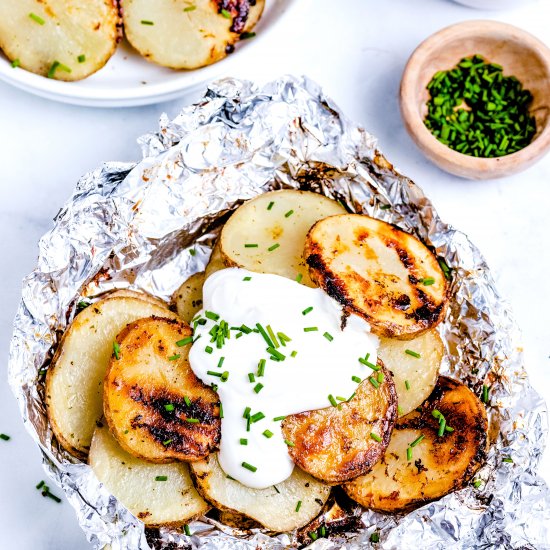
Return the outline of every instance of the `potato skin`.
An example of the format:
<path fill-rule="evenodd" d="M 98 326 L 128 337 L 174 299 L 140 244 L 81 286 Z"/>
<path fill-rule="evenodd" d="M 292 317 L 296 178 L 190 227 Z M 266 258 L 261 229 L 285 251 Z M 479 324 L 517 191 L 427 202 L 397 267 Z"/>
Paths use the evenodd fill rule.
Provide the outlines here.
<path fill-rule="evenodd" d="M 295 463 L 302 469 L 318 479 L 328 484 L 338 484 L 355 478 L 369 471 L 383 455 L 388 445 L 397 414 L 397 397 L 391 373 L 385 369 L 379 360 L 380 372 L 384 374 L 384 380 L 377 390 L 367 378 L 358 385 L 355 396 L 349 401 L 341 403 L 339 407 L 329 407 L 288 416 L 282 423 L 284 437 L 296 445 L 288 447 L 289 453 Z M 372 432 L 381 438 L 380 443 L 371 437 Z"/>
<path fill-rule="evenodd" d="M 134 456 L 153 462 L 189 461 L 200 460 L 219 447 L 220 437 L 219 399 L 216 393 L 197 378 L 189 366 L 188 357 L 189 345 L 178 347 L 176 342 L 191 336 L 192 332 L 189 326 L 181 321 L 152 316 L 129 324 L 117 337 L 120 348 L 118 360 L 113 354 L 104 383 L 104 412 L 111 431 L 123 449 Z M 197 419 L 199 423 L 190 423 L 187 419 Z M 172 410 L 166 410 L 166 405 L 172 405 Z"/>
<path fill-rule="evenodd" d="M 441 376 L 433 392 L 418 411 L 414 411 L 398 420 L 390 443 L 382 460 L 367 474 L 345 484 L 343 488 L 350 498 L 367 508 L 383 512 L 406 512 L 464 487 L 485 461 L 487 454 L 487 418 L 484 405 L 466 386 L 448 377 Z M 435 409 L 443 414 L 448 424 L 454 431 L 438 437 L 439 423 L 432 414 Z M 420 436 L 424 437 L 412 450 L 412 460 L 406 459 L 407 447 Z"/>

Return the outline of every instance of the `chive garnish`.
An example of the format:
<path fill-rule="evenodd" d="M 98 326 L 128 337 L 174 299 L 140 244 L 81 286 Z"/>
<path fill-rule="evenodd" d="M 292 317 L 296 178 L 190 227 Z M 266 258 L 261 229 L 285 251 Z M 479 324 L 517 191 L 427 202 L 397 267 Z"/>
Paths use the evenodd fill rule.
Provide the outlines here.
<path fill-rule="evenodd" d="M 189 250 L 189 252 L 191 256 L 195 256 L 196 254 L 196 250 L 193 248 Z"/>
<path fill-rule="evenodd" d="M 248 445 L 248 439 L 244 438 L 240 438 L 239 443 L 240 441 L 240 445 L 244 445 L 242 446 Z"/>
<path fill-rule="evenodd" d="M 200 422 L 199 419 L 191 418 L 186 418 L 186 421 L 189 423 L 191 423 L 195 424 Z"/>
<path fill-rule="evenodd" d="M 266 329 L 269 336 L 274 345 L 275 349 L 276 348 L 280 347 L 279 343 L 277 339 L 273 330 L 270 325 L 266 325 Z"/>
<path fill-rule="evenodd" d="M 243 40 L 252 38 L 256 36 L 256 33 L 254 32 L 244 32 L 240 35 L 240 39 Z"/>
<path fill-rule="evenodd" d="M 8 435 L 3 433 L 0 433 L 0 439 L 5 440 L 3 441 L 8 441 L 12 438 Z"/>
<path fill-rule="evenodd" d="M 294 212 L 295 211 L 291 209 L 290 211 L 289 209 L 289 211 L 285 213 L 285 218 L 287 218 L 291 216 Z"/>
<path fill-rule="evenodd" d="M 369 382 L 377 389 L 379 388 L 379 384 L 377 380 L 372 377 L 369 377 Z"/>
<path fill-rule="evenodd" d="M 368 358 L 370 354 L 367 354 L 366 358 L 361 358 L 361 356 L 358 360 L 360 363 L 368 367 L 373 370 L 378 371 L 380 370 L 380 367 L 368 361 Z"/>
<path fill-rule="evenodd" d="M 113 350 L 116 360 L 119 360 L 120 358 L 120 347 L 117 341 L 113 342 Z"/>
<path fill-rule="evenodd" d="M 246 407 L 243 414 L 243 418 L 247 419 L 248 418 L 250 417 L 251 408 L 250 407 Z"/>
<path fill-rule="evenodd" d="M 173 355 L 169 357 L 168 358 L 169 361 L 174 361 L 180 358 L 181 357 L 180 354 L 176 354 L 174 355 Z"/>
<path fill-rule="evenodd" d="M 405 353 L 411 356 L 416 358 L 420 358 L 421 356 L 420 354 L 414 351 L 407 349 L 406 348 Z"/>
<path fill-rule="evenodd" d="M 309 537 L 314 541 L 317 540 L 318 536 L 318 534 L 314 531 L 312 531 L 308 533 Z"/>
<path fill-rule="evenodd" d="M 337 403 L 335 399 L 332 395 L 333 394 L 329 394 L 328 397 L 328 399 L 332 406 L 336 407 L 337 405 Z"/>
<path fill-rule="evenodd" d="M 157 476 L 155 477 L 155 481 L 167 481 L 168 477 L 164 475 L 160 475 L 162 476 Z"/>
<path fill-rule="evenodd" d="M 273 418 L 273 421 L 277 422 L 280 421 L 284 420 L 287 417 L 285 416 L 280 416 Z"/>
<path fill-rule="evenodd" d="M 292 339 L 282 332 L 277 332 L 277 335 L 282 345 L 285 346 L 287 342 L 293 341 L 292 340 Z"/>
<path fill-rule="evenodd" d="M 284 439 L 284 443 L 288 446 L 291 447 L 295 447 L 295 443 L 293 443 L 293 442 L 286 439 Z"/>
<path fill-rule="evenodd" d="M 504 462 L 509 463 L 513 463 L 513 459 L 510 457 L 506 457 L 501 460 Z"/>
<path fill-rule="evenodd" d="M 314 307 L 310 306 L 308 307 L 302 311 L 302 315 L 306 315 L 314 309 L 312 308 Z"/>
<path fill-rule="evenodd" d="M 37 491 L 38 490 L 42 488 L 45 484 L 44 480 L 40 481 L 36 486 Z"/>
<path fill-rule="evenodd" d="M 482 401 L 485 403 L 488 403 L 489 399 L 489 388 L 487 385 L 483 385 L 482 397 Z"/>
<path fill-rule="evenodd" d="M 172 439 L 168 439 L 168 440 L 163 441 L 163 445 L 166 446 L 170 444 L 173 440 Z"/>
<path fill-rule="evenodd" d="M 444 417 L 440 417 L 439 423 L 438 436 L 441 437 L 445 434 L 446 421 Z"/>
<path fill-rule="evenodd" d="M 299 512 L 300 509 L 302 504 L 302 500 L 298 501 L 297 506 L 296 504 L 295 512 Z"/>
<path fill-rule="evenodd" d="M 191 400 L 188 398 L 190 397 L 184 396 L 184 400 L 186 404 L 186 406 L 190 407 L 191 405 Z"/>
<path fill-rule="evenodd" d="M 256 394 L 258 394 L 262 389 L 264 387 L 263 384 L 259 383 L 253 388 L 253 389 Z"/>
<path fill-rule="evenodd" d="M 194 5 L 190 5 L 192 6 L 188 6 L 182 11 L 186 12 L 190 12 L 195 10 L 196 8 L 196 6 Z"/>
<path fill-rule="evenodd" d="M 271 438 L 274 434 L 270 430 L 266 429 L 262 434 L 263 435 L 267 438 Z"/>
<path fill-rule="evenodd" d="M 224 9 L 221 9 L 220 14 L 224 17 L 228 19 L 230 19 L 232 18 L 231 14 L 228 10 Z"/>
<path fill-rule="evenodd" d="M 290 357 L 294 357 L 292 358 L 296 357 L 298 352 L 295 350 L 293 350 L 290 355 L 292 356 Z"/>
<path fill-rule="evenodd" d="M 189 527 L 186 523 L 184 526 L 184 531 L 187 536 L 191 536 L 191 532 Z"/>
<path fill-rule="evenodd" d="M 223 362 L 224 364 L 225 357 L 221 356 L 217 365 L 218 368 L 222 368 Z"/>
<path fill-rule="evenodd" d="M 260 246 L 256 243 L 247 243 L 243 246 L 246 248 L 257 248 Z"/>
<path fill-rule="evenodd" d="M 303 275 L 300 273 L 299 272 L 296 278 L 296 282 L 298 283 L 302 283 L 301 282 L 303 278 Z"/>
<path fill-rule="evenodd" d="M 384 373 L 380 371 L 377 376 L 377 380 L 380 384 L 383 383 L 384 379 Z"/>
<path fill-rule="evenodd" d="M 256 327 L 262 336 L 269 347 L 274 348 L 274 344 L 269 337 L 266 331 L 260 323 L 256 323 Z"/>
<path fill-rule="evenodd" d="M 267 350 L 271 355 L 270 359 L 273 359 L 277 361 L 283 361 L 286 357 L 285 355 L 281 353 L 277 350 L 272 347 L 268 347 Z"/>
<path fill-rule="evenodd" d="M 280 247 L 280 244 L 278 243 L 276 243 L 274 244 L 267 249 L 270 252 L 275 250 Z"/>
<path fill-rule="evenodd" d="M 39 16 L 31 12 L 28 15 L 32 20 L 41 25 L 43 25 L 45 24 L 45 20 Z"/>
<path fill-rule="evenodd" d="M 476 489 L 480 487 L 482 483 L 482 481 L 480 480 L 474 480 L 473 485 L 475 489 L 476 487 Z"/>
<path fill-rule="evenodd" d="M 173 404 L 169 403 L 170 404 L 165 404 L 164 409 L 169 412 L 174 411 L 174 407 L 175 408 Z"/>
<path fill-rule="evenodd" d="M 252 373 L 248 373 L 248 378 L 250 383 L 256 382 L 255 381 L 255 375 Z"/>
<path fill-rule="evenodd" d="M 378 442 L 381 442 L 382 440 L 382 438 L 378 435 L 374 433 L 371 432 L 370 435 L 370 437 L 374 440 Z"/>
<path fill-rule="evenodd" d="M 402 415 L 403 413 L 403 409 L 402 407 L 398 405 L 397 409 L 398 415 Z"/>
<path fill-rule="evenodd" d="M 260 412 L 258 412 L 251 416 L 250 417 L 250 421 L 253 423 L 255 423 L 265 418 L 265 417 L 264 413 Z"/>
<path fill-rule="evenodd" d="M 219 315 L 215 313 L 210 311 L 206 311 L 204 315 L 209 319 L 214 321 L 218 321 L 220 318 L 220 316 Z"/>
<path fill-rule="evenodd" d="M 430 277 L 426 278 L 423 278 L 421 281 L 424 286 L 429 286 L 434 284 L 435 283 L 435 279 Z"/>
<path fill-rule="evenodd" d="M 210 346 L 206 346 L 205 348 L 205 352 L 209 354 L 212 354 L 213 350 L 214 349 Z"/>
<path fill-rule="evenodd" d="M 261 359 L 258 364 L 258 367 L 257 374 L 259 377 L 264 375 L 265 370 L 266 360 L 265 359 Z"/>
<path fill-rule="evenodd" d="M 416 439 L 409 445 L 411 448 L 416 446 L 417 445 L 423 440 L 425 436 L 423 435 L 421 435 Z"/>
<path fill-rule="evenodd" d="M 243 281 L 250 281 L 252 278 L 253 277 L 247 276 L 243 278 Z"/>
<path fill-rule="evenodd" d="M 407 456 L 407 460 L 410 461 L 412 460 L 412 449 L 411 447 L 407 447 L 407 453 L 406 451 Z"/>
<path fill-rule="evenodd" d="M 318 327 L 314 326 L 312 327 L 306 327 L 303 329 L 305 333 L 306 332 L 311 332 L 318 331 Z"/>
<path fill-rule="evenodd" d="M 272 201 L 268 204 L 267 209 L 267 210 L 271 210 L 274 204 L 275 204 L 274 201 Z"/>
<path fill-rule="evenodd" d="M 254 466 L 246 462 L 242 462 L 241 466 L 246 469 L 254 473 L 255 472 L 257 471 L 257 467 Z"/>
<path fill-rule="evenodd" d="M 224 417 L 223 405 L 221 401 L 220 400 L 219 407 L 219 414 L 221 419 L 225 418 Z"/>
<path fill-rule="evenodd" d="M 229 377 L 229 373 L 228 371 L 224 371 L 221 376 L 221 381 L 225 382 L 227 381 Z"/>
<path fill-rule="evenodd" d="M 375 532 L 370 535 L 370 541 L 374 543 L 378 543 L 380 541 L 380 537 L 378 533 Z"/>
<path fill-rule="evenodd" d="M 330 333 L 326 332 L 322 335 L 330 342 L 332 342 L 334 338 Z"/>
<path fill-rule="evenodd" d="M 353 376 L 351 377 L 352 381 L 353 381 L 357 383 L 361 383 L 362 381 L 363 380 L 359 377 L 357 376 Z"/>
<path fill-rule="evenodd" d="M 141 20 L 141 24 L 143 25 L 147 25 L 152 26 L 154 25 L 154 22 L 149 20 Z"/>
<path fill-rule="evenodd" d="M 211 370 L 207 371 L 208 376 L 209 375 L 214 376 L 221 378 L 222 377 L 222 373 L 215 371 L 210 371 Z"/>
<path fill-rule="evenodd" d="M 336 399 L 339 401 L 346 401 L 349 399 L 340 396 L 336 396 Z"/>
<path fill-rule="evenodd" d="M 20 66 L 20 60 L 18 59 L 14 59 L 11 63 L 12 68 L 16 68 Z"/>
<path fill-rule="evenodd" d="M 406 390 L 410 390 L 410 384 L 408 380 L 405 380 L 405 384 Z"/>

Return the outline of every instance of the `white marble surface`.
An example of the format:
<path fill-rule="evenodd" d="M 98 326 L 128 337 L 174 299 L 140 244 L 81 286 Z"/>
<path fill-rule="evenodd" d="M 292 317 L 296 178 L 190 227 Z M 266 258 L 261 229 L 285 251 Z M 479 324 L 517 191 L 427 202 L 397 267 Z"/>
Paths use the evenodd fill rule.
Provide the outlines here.
<path fill-rule="evenodd" d="M 379 138 L 381 148 L 392 162 L 423 187 L 445 220 L 467 233 L 482 250 L 493 272 L 502 295 L 507 298 L 523 331 L 527 367 L 533 383 L 550 400 L 550 335 L 546 314 L 550 309 L 550 258 L 547 242 L 550 226 L 550 155 L 522 174 L 507 179 L 482 182 L 465 181 L 443 173 L 424 159 L 403 129 L 397 106 L 397 88 L 408 55 L 423 38 L 445 25 L 465 19 L 492 18 L 510 22 L 525 28 L 550 44 L 550 2 L 544 1 L 506 12 L 486 12 L 473 10 L 445 0 L 348 0 L 344 3 L 327 0 L 315 0 L 279 34 L 279 41 L 264 44 L 242 63 L 239 76 L 263 79 L 286 73 L 305 74 L 318 81 L 346 112 Z M 51 220 L 70 193 L 80 175 L 107 160 L 135 160 L 140 154 L 134 138 L 156 127 L 159 114 L 164 111 L 173 116 L 194 97 L 145 108 L 102 110 L 73 107 L 49 102 L 0 84 L 0 164 L 2 168 L 0 191 L 1 262 L 0 361 L 6 366 L 13 317 L 20 297 L 20 281 L 35 265 L 38 238 L 51 227 Z M 38 451 L 22 425 L 17 406 L 3 375 L 0 387 L 0 431 L 13 436 L 9 442 L 0 441 L 0 548 L 24 550 L 73 550 L 89 548 L 70 506 L 64 499 L 60 505 L 41 497 L 34 485 L 44 477 Z M 550 480 L 550 457 L 547 451 L 540 469 Z"/>

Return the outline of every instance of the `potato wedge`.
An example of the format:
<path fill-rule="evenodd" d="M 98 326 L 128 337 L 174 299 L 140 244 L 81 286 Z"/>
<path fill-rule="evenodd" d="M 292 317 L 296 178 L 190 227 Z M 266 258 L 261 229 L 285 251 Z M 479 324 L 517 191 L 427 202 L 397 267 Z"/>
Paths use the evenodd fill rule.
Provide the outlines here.
<path fill-rule="evenodd" d="M 188 359 L 189 344 L 184 344 L 186 339 L 191 340 L 192 331 L 188 325 L 178 320 L 162 318 L 153 316 L 130 323 L 118 336 L 119 352 L 111 358 L 104 384 L 104 405 L 105 417 L 113 434 L 123 449 L 135 456 L 153 462 L 190 461 L 202 459 L 218 447 L 220 439 L 219 399 L 216 393 L 197 378 L 190 367 Z"/>
<path fill-rule="evenodd" d="M 245 203 L 236 210 L 223 228 L 219 238 L 222 257 L 225 267 L 243 267 L 252 271 L 276 274 L 292 279 L 302 276 L 302 284 L 313 287 L 307 267 L 302 257 L 303 247 L 307 233 L 314 223 L 329 216 L 345 212 L 344 208 L 337 202 L 317 193 L 294 190 L 282 190 L 263 194 Z"/>
<path fill-rule="evenodd" d="M 203 498 L 222 511 L 242 514 L 256 521 L 268 530 L 280 532 L 290 531 L 306 524 L 320 512 L 329 496 L 330 487 L 316 480 L 296 467 L 288 479 L 271 488 L 263 489 L 251 489 L 228 477 L 219 465 L 217 455 L 212 453 L 204 460 L 190 464 L 190 472 L 198 491 Z M 298 501 L 302 502 L 297 512 L 296 510 Z"/>
<path fill-rule="evenodd" d="M 367 379 L 358 386 L 354 397 L 336 407 L 330 407 L 288 416 L 281 425 L 284 437 L 295 445 L 288 448 L 290 456 L 299 467 L 316 478 L 328 484 L 338 484 L 355 478 L 369 471 L 372 467 L 383 455 L 390 440 L 391 433 L 397 416 L 397 399 L 392 376 L 379 362 L 380 371 L 373 375 L 374 383 Z"/>
<path fill-rule="evenodd" d="M 176 318 L 175 314 L 160 306 L 139 298 L 127 297 L 108 297 L 89 306 L 77 315 L 65 333 L 48 370 L 46 380 L 46 406 L 51 427 L 60 444 L 69 452 L 80 459 L 87 455 L 96 424 L 103 415 L 103 381 L 117 335 L 127 324 L 139 318 L 157 315 Z"/>
<path fill-rule="evenodd" d="M 224 263 L 223 258 L 221 251 L 220 244 L 220 239 L 218 238 L 214 247 L 208 263 L 205 268 L 205 279 L 215 272 L 225 268 L 226 267 Z"/>
<path fill-rule="evenodd" d="M 263 10 L 264 0 L 258 1 L 253 8 L 248 0 L 239 0 L 235 2 L 227 2 L 223 0 L 154 0 L 121 0 L 125 33 L 132 46 L 148 60 L 173 69 L 192 69 L 212 64 L 229 54 L 243 31 L 249 31 L 258 20 Z"/>
<path fill-rule="evenodd" d="M 120 34 L 121 20 L 116 2 L 111 0 L 32 0 L 0 1 L 0 47 L 11 61 L 17 61 L 22 68 L 37 74 L 64 81 L 73 81 L 82 79 L 102 68 L 115 51 Z"/>
<path fill-rule="evenodd" d="M 405 339 L 411 339 L 436 326 L 444 317 L 448 300 L 448 287 L 447 282 L 436 258 L 420 240 L 385 222 L 364 215 L 346 214 L 321 220 L 314 225 L 307 236 L 304 256 L 309 266 L 312 279 L 330 295 L 352 311 L 366 319 L 371 324 L 373 332 L 381 336 Z"/>
<path fill-rule="evenodd" d="M 199 272 L 190 276 L 174 293 L 172 299 L 179 317 L 189 324 L 196 314 L 202 307 L 202 289 L 205 278 L 205 272 Z"/>
<path fill-rule="evenodd" d="M 209 507 L 196 490 L 190 477 L 188 465 L 183 463 L 160 465 L 147 462 L 132 456 L 122 449 L 106 427 L 97 427 L 94 433 L 89 454 L 89 464 L 99 480 L 128 510 L 149 527 L 160 526 L 168 526 L 181 527 L 182 523 L 188 522 L 206 513 Z"/>
<path fill-rule="evenodd" d="M 444 352 L 444 345 L 437 331 L 431 330 L 410 341 L 384 338 L 380 338 L 380 344 L 378 355 L 388 370 L 392 371 L 398 400 L 398 416 L 404 416 L 422 404 L 432 392 L 436 384 Z M 420 357 L 413 356 L 410 352 L 418 354 Z"/>
<path fill-rule="evenodd" d="M 390 443 L 382 460 L 368 474 L 342 486 L 347 494 L 364 507 L 385 512 L 397 512 L 410 510 L 463 487 L 485 461 L 487 449 L 487 420 L 485 408 L 478 398 L 464 385 L 447 377 L 441 376 L 431 395 L 422 406 L 422 412 L 415 411 L 397 421 Z M 432 411 L 439 411 L 454 431 L 438 436 L 439 423 Z M 409 448 L 411 453 L 410 461 L 406 454 Z"/>

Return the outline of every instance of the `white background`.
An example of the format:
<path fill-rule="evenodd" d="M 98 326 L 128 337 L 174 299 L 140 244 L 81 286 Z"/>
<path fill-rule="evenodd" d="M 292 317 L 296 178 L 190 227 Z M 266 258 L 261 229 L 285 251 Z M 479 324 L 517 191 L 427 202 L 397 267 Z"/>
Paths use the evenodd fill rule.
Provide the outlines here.
<path fill-rule="evenodd" d="M 424 188 L 443 218 L 465 232 L 480 247 L 493 271 L 499 290 L 509 301 L 523 333 L 527 367 L 534 386 L 550 400 L 550 336 L 547 313 L 550 309 L 550 254 L 548 249 L 550 198 L 550 155 L 523 174 L 501 180 L 478 182 L 462 180 L 443 173 L 424 159 L 404 130 L 398 110 L 397 89 L 408 56 L 422 39 L 444 26 L 464 19 L 485 18 L 499 19 L 523 27 L 550 45 L 550 3 L 546 1 L 503 12 L 481 12 L 444 0 L 314 0 L 267 41 L 242 60 L 238 75 L 262 80 L 285 73 L 306 74 L 320 83 L 346 113 L 379 138 L 380 147 L 390 161 Z M 180 108 L 197 98 L 198 94 L 165 104 L 139 108 L 106 110 L 67 106 L 40 99 L 0 83 L 0 279 L 0 364 L 6 366 L 13 318 L 20 296 L 21 278 L 35 267 L 38 238 L 51 227 L 51 220 L 71 192 L 79 176 L 107 160 L 133 161 L 139 158 L 136 137 L 155 128 L 161 111 L 174 117 Z M 0 548 L 73 550 L 89 548 L 68 502 L 59 504 L 41 497 L 34 487 L 44 477 L 39 452 L 23 426 L 17 406 L 3 375 L 0 385 L 0 431 L 13 436 L 9 442 L 0 441 Z M 550 459 L 547 452 L 540 469 L 550 480 Z"/>

